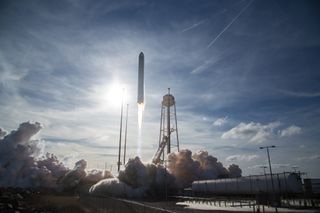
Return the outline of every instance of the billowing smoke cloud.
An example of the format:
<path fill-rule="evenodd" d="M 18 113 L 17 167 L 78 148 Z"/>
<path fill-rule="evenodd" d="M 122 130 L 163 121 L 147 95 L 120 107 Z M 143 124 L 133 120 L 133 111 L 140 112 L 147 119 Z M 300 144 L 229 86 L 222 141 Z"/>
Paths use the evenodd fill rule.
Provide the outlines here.
<path fill-rule="evenodd" d="M 196 180 L 209 179 L 213 179 L 231 177 L 240 177 L 242 172 L 239 166 L 233 164 L 227 169 L 213 156 L 209 155 L 207 151 L 199 151 L 192 155 L 191 150 L 181 150 L 180 152 L 176 152 L 172 153 L 168 156 L 169 161 L 168 168 L 170 173 L 173 174 L 176 179 L 176 184 L 182 187 L 186 187 L 191 185 L 192 181 Z"/>
<path fill-rule="evenodd" d="M 6 134 L 6 130 L 5 132 L 1 127 L 0 129 L 0 138 L 4 137 L 7 133 Z"/>
<path fill-rule="evenodd" d="M 211 179 L 227 177 L 237 177 L 241 176 L 241 170 L 238 166 L 233 164 L 226 168 L 214 157 L 210 155 L 205 151 L 199 151 L 194 154 L 189 150 L 183 150 L 169 154 L 167 163 L 164 165 L 148 163 L 144 163 L 137 157 L 130 159 L 126 165 L 124 170 L 119 172 L 118 178 L 114 178 L 110 172 L 97 170 L 86 171 L 87 162 L 82 159 L 75 163 L 75 167 L 71 170 L 66 167 L 59 161 L 55 155 L 51 154 L 42 155 L 42 148 L 39 140 L 30 140 L 33 135 L 40 131 L 41 127 L 40 123 L 34 123 L 26 122 L 21 124 L 17 130 L 5 136 L 4 130 L 1 129 L 1 133 L 4 137 L 0 141 L 0 186 L 25 187 L 46 187 L 68 191 L 89 191 L 94 195 L 109 195 L 123 197 L 162 196 L 166 188 L 169 193 L 191 185 L 194 180 L 205 179 Z"/>
<path fill-rule="evenodd" d="M 75 165 L 74 169 L 71 170 L 66 173 L 59 181 L 59 182 L 64 190 L 70 190 L 75 188 L 86 175 L 85 169 L 87 165 L 87 162 L 83 159 L 75 163 Z"/>
<path fill-rule="evenodd" d="M 168 159 L 169 163 L 168 164 L 168 168 L 171 174 L 173 174 L 176 179 L 176 185 L 179 187 L 184 187 L 190 185 L 194 180 L 199 179 L 199 174 L 200 176 L 201 170 L 200 164 L 198 161 L 194 161 L 192 158 L 192 152 L 189 150 L 181 150 L 180 152 L 176 152 L 169 154 Z"/>
<path fill-rule="evenodd" d="M 119 172 L 118 178 L 108 179 L 103 180 L 94 185 L 90 189 L 90 193 L 96 195 L 108 195 L 131 198 L 135 197 L 154 196 L 158 196 L 164 193 L 164 187 L 166 187 L 169 191 L 175 188 L 173 175 L 169 174 L 163 165 L 147 164 L 142 163 L 139 157 L 136 157 L 129 160 L 124 170 Z"/>
<path fill-rule="evenodd" d="M 200 179 L 214 179 L 219 178 L 228 177 L 229 172 L 228 171 L 225 167 L 223 167 L 222 163 L 217 161 L 217 158 L 213 157 L 214 156 L 209 155 L 207 151 L 198 151 L 193 155 L 193 159 L 199 162 L 200 162 L 201 170 L 201 174 Z"/>
<path fill-rule="evenodd" d="M 110 171 L 106 170 L 103 171 L 101 170 L 94 169 L 90 171 L 87 171 L 87 173 L 85 177 L 82 181 L 92 183 L 96 183 L 101 180 L 103 179 L 110 178 L 114 178 L 114 177 Z"/>
<path fill-rule="evenodd" d="M 85 181 L 89 182 L 93 180 L 97 181 L 107 177 L 112 177 L 111 173 L 106 175 L 99 171 L 86 173 L 85 170 L 87 161 L 81 160 L 77 162 L 74 169 L 70 170 L 59 161 L 55 155 L 48 153 L 42 157 L 42 147 L 39 140 L 30 140 L 32 136 L 39 132 L 42 127 L 40 123 L 25 122 L 25 123 L 20 124 L 18 130 L 10 132 L 7 136 L 4 130 L 0 129 L 0 135 L 5 138 L 0 139 L 0 187 L 34 187 L 32 188 L 41 187 L 60 189 L 71 189 L 77 186 L 81 181 Z"/>
<path fill-rule="evenodd" d="M 89 192 L 94 195 L 108 195 L 133 198 L 131 197 L 158 196 L 165 192 L 165 186 L 169 192 L 178 190 L 190 186 L 193 181 L 204 179 L 211 179 L 231 177 L 240 177 L 242 172 L 238 165 L 233 164 L 226 168 L 214 157 L 210 155 L 205 151 L 197 151 L 193 156 L 190 150 L 182 150 L 179 152 L 175 152 L 168 155 L 168 170 L 162 165 L 158 165 L 147 163 L 142 163 L 139 157 L 131 159 L 127 163 L 124 171 L 120 171 L 118 178 L 109 179 L 103 180 L 92 186 Z"/>
<path fill-rule="evenodd" d="M 232 178 L 234 178 L 241 177 L 242 173 L 242 171 L 239 166 L 235 164 L 230 164 L 232 165 L 229 165 L 228 169 L 229 173 L 229 177 Z"/>
<path fill-rule="evenodd" d="M 57 162 L 55 157 L 43 158 L 38 161 L 37 159 L 41 153 L 41 146 L 39 146 L 40 141 L 36 140 L 30 140 L 31 137 L 40 131 L 41 127 L 40 123 L 33 123 L 27 122 L 20 124 L 18 130 L 12 132 L 0 140 L 0 186 L 29 187 L 56 187 L 56 178 L 62 175 L 68 169 Z"/>
<path fill-rule="evenodd" d="M 145 194 L 145 189 L 143 188 L 137 188 L 135 189 L 131 187 L 123 182 L 122 182 L 117 178 L 112 178 L 108 179 L 105 179 L 92 186 L 89 191 L 93 195 L 113 196 L 118 197 L 136 198 L 143 197 Z"/>

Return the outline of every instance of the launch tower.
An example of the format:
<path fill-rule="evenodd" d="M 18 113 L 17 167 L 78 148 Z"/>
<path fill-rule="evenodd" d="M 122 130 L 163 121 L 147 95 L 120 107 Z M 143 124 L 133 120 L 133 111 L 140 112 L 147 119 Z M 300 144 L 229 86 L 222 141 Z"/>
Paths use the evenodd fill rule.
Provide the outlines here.
<path fill-rule="evenodd" d="M 164 158 L 164 152 L 166 146 L 167 148 L 167 154 L 171 153 L 171 148 L 173 147 L 177 147 L 178 152 L 179 150 L 179 142 L 178 131 L 177 122 L 176 107 L 174 95 L 170 94 L 170 88 L 168 88 L 168 94 L 164 95 L 163 98 L 161 106 L 160 132 L 159 137 L 159 146 L 157 151 L 152 160 L 155 164 L 163 162 Z M 172 137 L 175 132 L 175 136 L 176 142 L 174 145 L 174 137 Z M 161 159 L 161 155 L 162 157 L 162 162 Z"/>

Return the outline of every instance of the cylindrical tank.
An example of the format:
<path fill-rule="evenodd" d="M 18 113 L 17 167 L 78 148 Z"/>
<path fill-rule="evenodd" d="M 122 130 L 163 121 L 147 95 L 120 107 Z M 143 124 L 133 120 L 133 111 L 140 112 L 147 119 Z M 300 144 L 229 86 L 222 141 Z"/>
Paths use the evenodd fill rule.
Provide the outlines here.
<path fill-rule="evenodd" d="M 224 179 L 208 180 L 194 181 L 192 184 L 192 191 L 196 194 L 225 194 L 234 195 L 241 194 L 246 195 L 264 193 L 273 193 L 271 177 L 270 175 L 257 175 L 255 176 L 249 176 L 237 178 L 228 178 Z M 273 177 L 274 189 L 275 193 L 282 194 L 289 194 L 302 193 L 302 184 L 301 179 L 299 175 L 295 173 L 282 173 L 278 174 L 274 174 Z"/>
<path fill-rule="evenodd" d="M 170 94 L 167 94 L 163 96 L 163 100 L 162 102 L 163 106 L 168 107 L 170 107 L 174 105 L 175 101 L 174 96 Z"/>

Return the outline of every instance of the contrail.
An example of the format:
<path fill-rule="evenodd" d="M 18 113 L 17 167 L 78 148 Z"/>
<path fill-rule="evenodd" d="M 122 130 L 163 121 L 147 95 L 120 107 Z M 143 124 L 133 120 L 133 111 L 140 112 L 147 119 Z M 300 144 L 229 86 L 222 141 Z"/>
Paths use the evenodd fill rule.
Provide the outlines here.
<path fill-rule="evenodd" d="M 187 28 L 182 31 L 182 33 L 190 30 L 206 22 L 207 20 L 208 19 L 203 19 L 205 20 L 201 20 L 200 22 L 194 24 Z"/>
<path fill-rule="evenodd" d="M 225 31 L 239 18 L 252 3 L 255 0 L 253 0 L 249 2 L 237 15 L 220 33 L 211 41 L 207 47 L 208 48 L 212 46 Z"/>

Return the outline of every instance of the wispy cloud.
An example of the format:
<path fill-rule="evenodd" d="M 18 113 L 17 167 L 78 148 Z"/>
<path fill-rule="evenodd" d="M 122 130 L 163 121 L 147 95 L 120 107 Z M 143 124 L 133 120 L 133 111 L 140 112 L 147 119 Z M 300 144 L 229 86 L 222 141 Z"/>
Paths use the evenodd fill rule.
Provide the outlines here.
<path fill-rule="evenodd" d="M 227 116 L 225 117 L 220 118 L 216 119 L 213 123 L 213 126 L 222 126 L 228 122 L 228 117 Z"/>
<path fill-rule="evenodd" d="M 278 122 L 272 122 L 268 124 L 264 124 L 252 122 L 248 123 L 241 123 L 229 130 L 223 133 L 221 137 L 223 139 L 246 139 L 253 143 L 261 143 L 267 140 L 269 140 L 282 137 L 289 137 L 295 135 L 300 134 L 303 128 L 293 125 L 283 129 L 280 129 L 281 123 L 277 121 Z"/>
<path fill-rule="evenodd" d="M 207 20 L 208 19 L 203 19 L 205 20 L 202 20 L 196 23 L 191 25 L 191 26 L 188 27 L 183 30 L 182 31 L 182 32 L 186 32 L 197 27 L 202 24 L 204 24 Z"/>
<path fill-rule="evenodd" d="M 315 154 L 310 156 L 305 156 L 296 158 L 297 161 L 309 161 L 320 160 L 320 155 L 319 154 Z"/>
<path fill-rule="evenodd" d="M 213 57 L 207 60 L 195 68 L 191 71 L 191 74 L 199 74 L 206 71 L 212 66 L 220 60 L 221 60 L 220 56 L 217 56 Z"/>
<path fill-rule="evenodd" d="M 290 96 L 298 97 L 307 98 L 315 98 L 320 97 L 320 92 L 309 92 L 295 91 L 283 90 L 279 90 L 282 94 Z"/>
<path fill-rule="evenodd" d="M 288 164 L 271 164 L 271 167 L 274 169 L 279 169 L 288 168 L 292 169 L 290 168 L 294 165 Z M 269 167 L 269 165 L 267 164 L 258 164 L 256 165 L 250 166 L 249 168 L 257 169 L 261 169 L 265 166 Z"/>
<path fill-rule="evenodd" d="M 282 130 L 279 130 L 279 133 L 280 137 L 284 137 L 296 135 L 301 133 L 301 128 L 297 126 L 293 125 L 291 126 L 286 128 Z"/>
<path fill-rule="evenodd" d="M 220 36 L 222 36 L 225 31 L 228 30 L 229 27 L 239 18 L 252 3 L 255 0 L 251 0 L 237 15 L 233 18 L 229 24 L 225 26 L 221 32 L 209 43 L 207 47 L 209 48 L 210 47 L 218 40 Z"/>
<path fill-rule="evenodd" d="M 274 122 L 267 124 L 264 125 L 260 123 L 249 122 L 251 123 L 241 123 L 235 127 L 226 132 L 223 133 L 221 137 L 223 139 L 247 139 L 251 142 L 254 143 L 262 143 L 262 142 L 272 138 L 274 135 L 274 131 L 276 128 L 280 126 L 280 122 Z"/>
<path fill-rule="evenodd" d="M 247 155 L 243 154 L 244 155 L 232 155 L 227 157 L 226 160 L 227 161 L 251 161 L 256 159 L 260 156 L 252 154 L 251 155 Z"/>

